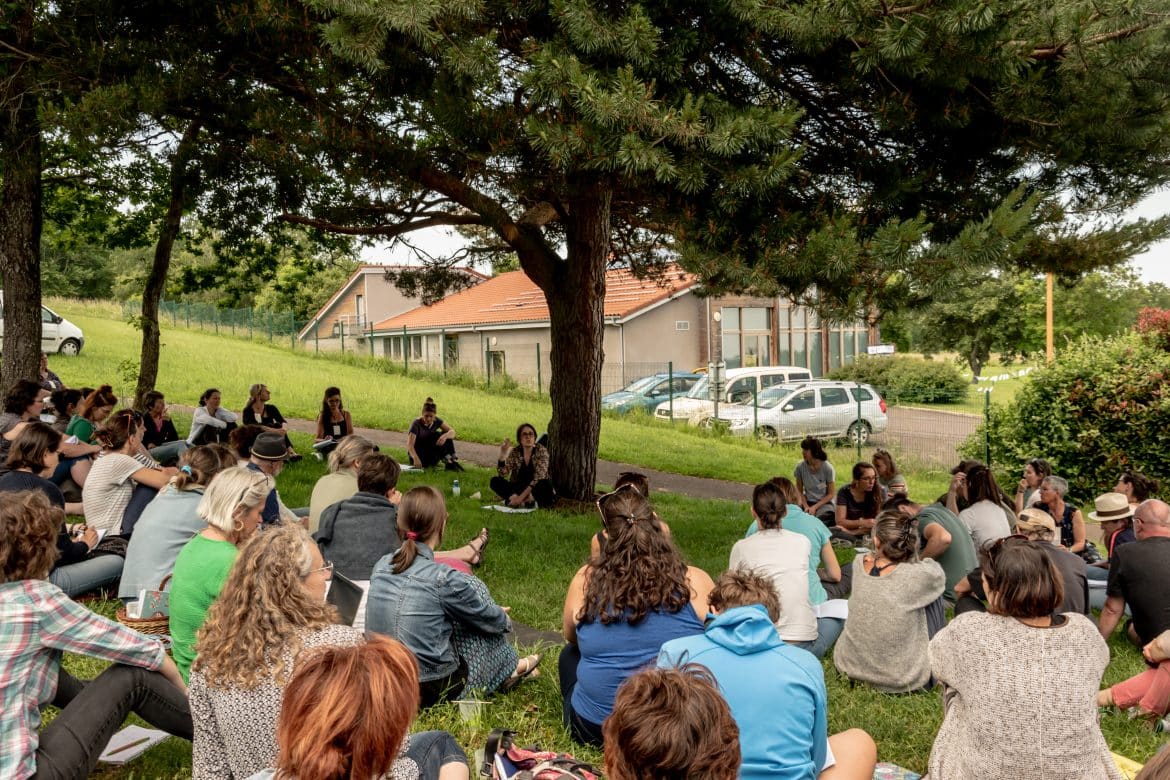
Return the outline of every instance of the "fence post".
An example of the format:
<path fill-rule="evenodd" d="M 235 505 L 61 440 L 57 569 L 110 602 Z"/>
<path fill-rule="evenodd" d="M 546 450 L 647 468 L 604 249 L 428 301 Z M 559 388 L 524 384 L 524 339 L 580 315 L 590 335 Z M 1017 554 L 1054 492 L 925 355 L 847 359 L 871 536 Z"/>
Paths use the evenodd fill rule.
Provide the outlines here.
<path fill-rule="evenodd" d="M 314 325 L 314 342 L 315 348 L 314 350 L 315 354 L 319 354 L 319 327 L 321 321 L 317 320 Z"/>
<path fill-rule="evenodd" d="M 442 371 L 445 376 L 447 372 L 447 362 L 446 337 L 445 328 L 442 328 L 440 335 L 440 347 L 442 363 Z"/>
<path fill-rule="evenodd" d="M 341 353 L 344 354 L 345 350 L 345 324 L 344 320 L 339 322 L 340 340 Z"/>
<path fill-rule="evenodd" d="M 668 361 L 668 386 L 669 390 L 668 397 L 669 420 L 671 425 L 673 425 L 673 402 L 674 396 L 673 373 L 673 361 Z"/>
<path fill-rule="evenodd" d="M 538 396 L 542 394 L 542 373 L 541 350 L 540 342 L 536 342 L 536 360 L 537 386 Z"/>
<path fill-rule="evenodd" d="M 408 372 L 408 359 L 409 349 L 407 333 L 407 327 L 403 325 L 402 345 L 401 343 L 404 366 L 404 374 Z"/>
<path fill-rule="evenodd" d="M 219 314 L 218 310 L 214 310 L 214 316 L 215 334 L 218 335 L 219 333 Z"/>
<path fill-rule="evenodd" d="M 759 436 L 758 427 L 758 390 L 754 386 L 752 391 L 753 405 L 753 438 L 757 440 Z"/>
<path fill-rule="evenodd" d="M 186 301 L 185 306 L 185 316 L 186 326 L 189 330 L 190 326 L 190 303 Z"/>
<path fill-rule="evenodd" d="M 990 451 L 990 428 L 991 424 L 990 415 L 990 396 L 991 388 L 990 386 L 984 390 L 985 401 L 984 406 L 984 434 L 985 456 L 985 462 L 989 467 L 992 465 Z"/>
<path fill-rule="evenodd" d="M 254 310 L 252 307 L 248 307 L 247 311 L 248 313 L 248 335 L 250 340 L 254 338 Z"/>
<path fill-rule="evenodd" d="M 861 452 L 862 448 L 861 438 L 862 425 L 863 427 L 862 416 L 861 383 L 859 379 L 856 384 L 857 390 L 856 394 L 857 404 L 857 414 L 855 423 L 856 429 L 856 440 L 857 462 L 862 462 Z"/>
<path fill-rule="evenodd" d="M 491 380 L 491 364 L 490 345 L 485 346 L 485 361 L 486 381 L 486 385 L 490 388 Z"/>
<path fill-rule="evenodd" d="M 372 358 L 374 355 L 374 345 L 373 341 L 374 325 L 372 321 L 370 321 L 369 326 L 369 333 L 367 337 L 368 339 L 370 355 Z"/>

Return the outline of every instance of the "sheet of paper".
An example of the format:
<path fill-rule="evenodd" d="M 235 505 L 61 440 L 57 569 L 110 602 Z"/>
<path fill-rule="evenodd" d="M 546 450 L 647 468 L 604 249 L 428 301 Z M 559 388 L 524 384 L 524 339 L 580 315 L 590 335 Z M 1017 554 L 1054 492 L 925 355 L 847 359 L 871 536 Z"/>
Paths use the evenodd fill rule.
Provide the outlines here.
<path fill-rule="evenodd" d="M 848 600 L 844 599 L 831 599 L 815 606 L 815 610 L 818 618 L 834 618 L 844 620 L 848 618 Z"/>
<path fill-rule="evenodd" d="M 114 734 L 103 753 L 99 756 L 99 760 L 106 763 L 120 765 L 136 758 L 155 745 L 170 737 L 165 731 L 150 729 L 135 725 L 131 725 Z"/>
<path fill-rule="evenodd" d="M 481 507 L 485 510 L 490 510 L 505 513 L 530 513 L 536 511 L 535 508 L 515 507 L 511 507 L 500 504 L 492 504 Z"/>

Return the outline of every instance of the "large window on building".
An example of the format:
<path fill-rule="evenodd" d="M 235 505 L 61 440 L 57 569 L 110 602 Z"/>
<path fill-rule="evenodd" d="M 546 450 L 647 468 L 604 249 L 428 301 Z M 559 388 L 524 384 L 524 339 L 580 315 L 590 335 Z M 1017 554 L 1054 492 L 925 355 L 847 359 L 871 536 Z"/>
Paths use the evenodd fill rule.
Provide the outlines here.
<path fill-rule="evenodd" d="M 723 307 L 722 312 L 722 356 L 727 368 L 751 367 L 772 365 L 772 307 Z"/>

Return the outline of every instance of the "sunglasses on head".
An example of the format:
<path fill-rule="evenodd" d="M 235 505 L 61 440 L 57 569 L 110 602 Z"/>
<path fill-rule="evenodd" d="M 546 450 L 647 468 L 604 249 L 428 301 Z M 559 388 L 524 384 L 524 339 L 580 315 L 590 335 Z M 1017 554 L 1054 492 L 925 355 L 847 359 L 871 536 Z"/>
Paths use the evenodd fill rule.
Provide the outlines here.
<path fill-rule="evenodd" d="M 615 496 L 620 494 L 624 491 L 634 491 L 637 495 L 641 496 L 641 494 L 633 484 L 624 484 L 614 490 L 599 497 L 596 501 L 596 505 L 599 511 L 604 513 L 604 508 L 607 502 Z"/>

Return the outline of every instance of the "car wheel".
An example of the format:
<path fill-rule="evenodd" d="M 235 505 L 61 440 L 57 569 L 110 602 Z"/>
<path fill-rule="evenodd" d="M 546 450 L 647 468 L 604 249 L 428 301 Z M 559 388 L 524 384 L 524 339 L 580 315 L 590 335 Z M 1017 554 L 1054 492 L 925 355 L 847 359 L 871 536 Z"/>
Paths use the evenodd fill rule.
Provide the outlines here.
<path fill-rule="evenodd" d="M 65 340 L 59 347 L 59 354 L 70 356 L 75 356 L 79 354 L 81 347 L 80 343 L 75 339 L 70 338 Z"/>
<path fill-rule="evenodd" d="M 760 437 L 774 443 L 776 443 L 778 439 L 778 433 L 776 429 L 770 426 L 760 426 L 759 431 Z"/>
<path fill-rule="evenodd" d="M 849 427 L 846 433 L 846 437 L 849 442 L 854 445 L 860 444 L 864 445 L 868 442 L 871 431 L 869 424 L 864 421 L 855 421 Z"/>

